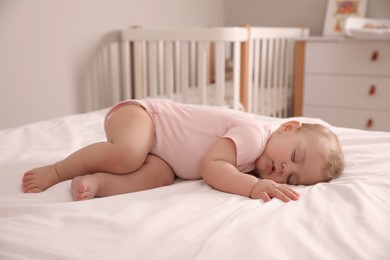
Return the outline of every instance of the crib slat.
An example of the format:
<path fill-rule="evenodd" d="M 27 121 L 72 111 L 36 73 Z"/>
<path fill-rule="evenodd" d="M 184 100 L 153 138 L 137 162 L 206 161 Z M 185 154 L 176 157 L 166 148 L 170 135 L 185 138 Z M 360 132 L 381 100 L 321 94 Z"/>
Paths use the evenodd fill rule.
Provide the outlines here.
<path fill-rule="evenodd" d="M 254 56 L 252 54 L 250 58 L 253 60 L 253 72 L 251 70 L 252 67 L 248 67 L 251 74 L 253 73 L 253 81 L 252 102 L 252 106 L 250 112 L 257 113 L 259 113 L 258 108 L 259 110 L 259 89 L 260 59 L 260 40 L 257 39 L 252 41 L 253 49 L 252 48 Z M 252 81 L 250 77 L 250 82 Z"/>
<path fill-rule="evenodd" d="M 273 88 L 272 82 L 273 76 L 273 55 L 274 57 L 273 50 L 273 43 L 272 39 L 267 39 L 268 43 L 267 64 L 267 76 L 266 81 L 267 79 L 266 86 L 266 102 L 267 102 L 265 106 L 266 112 L 265 112 L 267 116 L 272 116 L 273 106 L 272 90 Z"/>
<path fill-rule="evenodd" d="M 261 68 L 260 83 L 259 87 L 260 91 L 259 114 L 264 115 L 268 114 L 267 113 L 267 107 L 266 98 L 267 100 L 266 91 L 266 86 L 267 80 L 266 82 L 267 70 L 267 65 L 268 67 L 267 61 L 268 43 L 267 39 L 262 39 L 264 40 L 261 40 L 262 45 L 261 46 Z"/>
<path fill-rule="evenodd" d="M 159 96 L 163 96 L 166 92 L 165 88 L 164 71 L 164 46 L 162 41 L 158 41 L 157 46 L 158 47 L 157 49 L 158 55 L 157 53 L 158 59 L 158 94 Z"/>
<path fill-rule="evenodd" d="M 288 41 L 287 39 L 286 50 L 286 71 L 285 69 L 286 76 L 286 80 L 287 92 L 286 97 L 287 95 L 288 105 L 286 115 L 286 117 L 291 116 L 292 116 L 293 112 L 293 85 L 292 83 L 293 79 L 292 74 L 293 76 L 293 64 L 294 60 L 293 57 L 295 50 L 294 46 L 295 44 L 293 40 L 289 39 Z"/>
<path fill-rule="evenodd" d="M 131 93 L 131 88 L 130 81 L 131 83 L 131 78 L 130 69 L 131 71 L 130 62 L 131 58 L 130 53 L 130 46 L 128 41 L 122 41 L 121 45 L 122 59 L 122 67 L 123 65 L 122 74 L 123 80 L 122 95 L 122 99 L 128 99 L 132 98 Z"/>
<path fill-rule="evenodd" d="M 216 105 L 219 106 L 223 106 L 224 104 L 225 90 L 225 54 L 223 42 L 216 42 L 215 45 L 215 54 L 216 80 L 216 94 L 217 92 L 216 99 Z"/>
<path fill-rule="evenodd" d="M 286 72 L 286 40 L 281 38 L 280 43 L 280 58 L 281 56 L 280 63 L 280 73 L 279 80 L 281 89 L 280 98 L 280 102 L 281 106 L 279 110 L 280 112 L 279 116 L 282 117 L 287 117 L 287 104 L 288 106 L 287 97 L 287 87 L 286 83 L 287 77 L 288 76 Z"/>
<path fill-rule="evenodd" d="M 144 42 L 135 42 L 134 45 L 134 81 L 135 97 L 136 99 L 140 99 L 146 97 L 147 94 L 146 89 L 147 81 L 145 71 L 146 73 L 146 58 L 145 53 Z"/>
<path fill-rule="evenodd" d="M 196 45 L 194 41 L 191 41 L 190 44 L 189 49 L 190 47 L 190 83 L 189 83 L 191 87 L 195 87 L 196 85 Z"/>
<path fill-rule="evenodd" d="M 189 43 L 187 42 L 182 42 L 181 44 L 180 61 L 181 59 L 180 74 L 180 85 L 182 97 L 181 101 L 185 100 L 189 100 L 189 55 Z"/>
<path fill-rule="evenodd" d="M 166 42 L 165 45 L 165 56 L 164 54 L 165 60 L 164 68 L 165 70 L 165 77 L 166 94 L 167 98 L 172 99 L 173 99 L 174 95 L 174 84 L 173 79 L 174 81 L 173 60 L 173 43 L 171 42 Z"/>
<path fill-rule="evenodd" d="M 173 41 L 173 63 L 174 87 L 173 85 L 174 100 L 179 101 L 181 101 L 182 92 L 181 79 L 181 72 L 180 74 L 182 64 L 181 63 L 180 55 L 181 43 L 180 41 Z"/>
<path fill-rule="evenodd" d="M 207 68 L 208 58 L 207 60 L 208 55 L 206 46 L 209 44 L 206 42 L 199 42 L 197 45 L 198 58 L 197 69 L 198 70 L 197 83 L 199 91 L 198 91 L 200 98 L 200 104 L 205 105 L 207 101 L 206 96 L 207 92 L 206 94 L 207 74 Z"/>
<path fill-rule="evenodd" d="M 149 84 L 147 88 L 148 90 L 148 96 L 153 97 L 157 97 L 157 63 L 157 47 L 156 42 L 150 42 L 149 41 L 147 50 L 148 64 L 148 74 Z"/>
<path fill-rule="evenodd" d="M 278 80 L 277 74 L 278 66 L 277 68 L 278 62 L 278 43 L 277 39 L 271 39 L 272 45 L 271 43 L 272 49 L 272 54 L 271 58 L 272 66 L 271 78 L 270 79 L 271 81 L 270 86 L 271 86 L 269 90 L 271 96 L 271 100 L 272 104 L 270 108 L 269 115 L 274 117 L 277 116 L 277 94 L 279 89 L 277 80 Z"/>
<path fill-rule="evenodd" d="M 274 56 L 273 61 L 274 59 L 273 80 L 273 92 L 272 90 L 273 96 L 273 108 L 272 112 L 274 117 L 280 117 L 280 113 L 281 99 L 281 95 L 280 76 L 279 78 L 280 72 L 280 40 L 278 39 L 274 39 Z"/>
<path fill-rule="evenodd" d="M 270 50 L 268 62 L 270 67 L 268 80 L 267 91 L 270 103 L 268 107 L 268 110 L 267 115 L 273 117 L 274 108 L 275 106 L 274 93 L 275 86 L 273 85 L 274 83 L 275 62 L 274 40 L 274 39 L 269 39 L 269 52 Z"/>
<path fill-rule="evenodd" d="M 234 52 L 233 53 L 234 62 L 233 63 L 233 109 L 238 110 L 239 110 L 240 104 L 240 59 L 241 61 L 240 54 L 240 42 L 234 42 L 233 45 Z M 250 90 L 251 88 L 247 89 Z"/>
<path fill-rule="evenodd" d="M 247 103 L 247 112 L 254 112 L 253 109 L 253 98 L 254 92 L 253 94 L 254 87 L 253 76 L 254 56 L 250 54 L 253 53 L 255 43 L 251 44 L 250 39 L 248 39 L 248 41 L 241 45 L 244 48 L 248 48 L 247 52 L 244 51 L 246 50 L 242 50 L 242 53 L 246 55 L 247 59 L 246 62 L 248 63 L 247 67 L 243 67 L 243 63 L 241 65 L 242 67 L 239 69 L 243 70 L 242 75 L 247 78 L 245 80 L 241 79 L 241 80 L 245 85 L 246 83 L 247 93 L 246 99 Z M 245 61 L 245 59 L 241 57 L 241 60 Z M 246 93 L 240 93 L 240 95 L 244 95 Z M 239 100 L 244 100 L 241 96 Z"/>

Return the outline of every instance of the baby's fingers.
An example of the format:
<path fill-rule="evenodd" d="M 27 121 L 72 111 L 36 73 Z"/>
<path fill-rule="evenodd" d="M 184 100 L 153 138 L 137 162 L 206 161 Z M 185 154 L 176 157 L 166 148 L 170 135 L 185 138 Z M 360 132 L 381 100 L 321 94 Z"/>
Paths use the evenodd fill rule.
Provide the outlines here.
<path fill-rule="evenodd" d="M 299 197 L 296 192 L 289 188 L 283 185 L 280 185 L 268 192 L 269 196 L 278 198 L 284 202 L 288 202 L 291 200 L 297 200 Z"/>
<path fill-rule="evenodd" d="M 268 192 L 269 196 L 273 198 L 277 198 L 283 201 L 284 202 L 289 202 L 291 199 L 281 190 L 283 189 L 279 189 L 277 188 L 275 189 L 274 189 Z"/>
<path fill-rule="evenodd" d="M 263 200 L 265 202 L 267 202 L 271 200 L 271 197 L 264 191 L 259 194 L 259 198 Z"/>
<path fill-rule="evenodd" d="M 299 198 L 299 193 L 292 189 L 286 186 L 282 185 L 279 188 L 282 193 L 283 191 L 283 195 L 284 194 L 289 198 L 293 200 L 298 200 Z"/>

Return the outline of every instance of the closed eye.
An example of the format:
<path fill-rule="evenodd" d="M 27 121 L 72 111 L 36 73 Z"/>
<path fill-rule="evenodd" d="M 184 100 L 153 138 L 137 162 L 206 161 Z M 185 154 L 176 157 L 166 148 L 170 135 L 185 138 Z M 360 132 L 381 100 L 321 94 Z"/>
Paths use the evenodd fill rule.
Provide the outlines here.
<path fill-rule="evenodd" d="M 296 161 L 296 151 L 295 149 L 292 153 L 291 157 L 291 161 L 295 163 Z"/>

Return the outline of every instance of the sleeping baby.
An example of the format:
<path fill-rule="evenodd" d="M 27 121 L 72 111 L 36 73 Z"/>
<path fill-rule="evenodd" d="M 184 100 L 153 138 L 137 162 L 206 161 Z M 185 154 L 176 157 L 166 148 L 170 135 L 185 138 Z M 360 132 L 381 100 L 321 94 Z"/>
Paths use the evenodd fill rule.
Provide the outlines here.
<path fill-rule="evenodd" d="M 342 173 L 344 166 L 343 153 L 337 137 L 329 128 L 318 124 L 303 124 L 297 121 L 284 122 L 277 130 L 271 132 L 269 125 L 256 120 L 248 114 L 225 109 L 182 104 L 162 99 L 146 99 L 144 100 L 130 100 L 119 103 L 110 110 L 105 119 L 105 131 L 107 140 L 89 145 L 71 154 L 63 160 L 56 163 L 27 171 L 23 176 L 22 185 L 23 191 L 27 193 L 41 192 L 60 182 L 72 179 L 71 189 L 74 200 L 83 200 L 145 190 L 173 184 L 175 177 L 189 180 L 202 179 L 210 186 L 220 191 L 268 201 L 274 197 L 286 202 L 299 199 L 299 194 L 289 185 L 310 185 L 320 182 L 325 182 L 337 177 Z"/>

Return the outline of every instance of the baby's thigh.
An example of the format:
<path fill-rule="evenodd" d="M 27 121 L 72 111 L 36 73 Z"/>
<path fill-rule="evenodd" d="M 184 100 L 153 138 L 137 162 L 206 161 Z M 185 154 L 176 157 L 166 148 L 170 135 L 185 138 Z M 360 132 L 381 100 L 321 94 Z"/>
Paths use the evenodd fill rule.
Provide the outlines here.
<path fill-rule="evenodd" d="M 131 151 L 142 154 L 146 158 L 154 143 L 155 134 L 154 125 L 151 117 L 143 107 L 135 104 L 126 104 L 114 109 L 106 119 L 105 128 L 107 140 L 112 143 L 123 147 L 128 152 L 132 153 Z"/>

